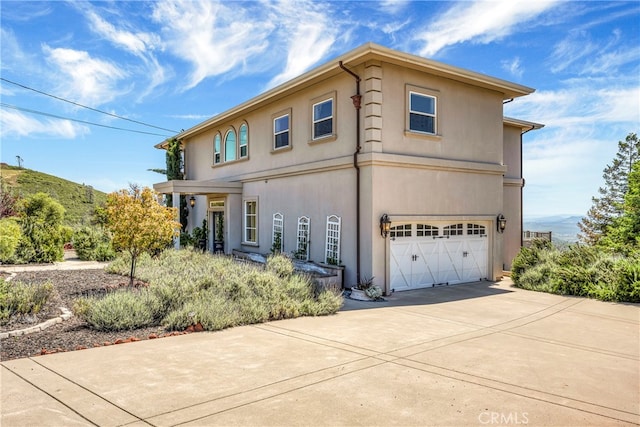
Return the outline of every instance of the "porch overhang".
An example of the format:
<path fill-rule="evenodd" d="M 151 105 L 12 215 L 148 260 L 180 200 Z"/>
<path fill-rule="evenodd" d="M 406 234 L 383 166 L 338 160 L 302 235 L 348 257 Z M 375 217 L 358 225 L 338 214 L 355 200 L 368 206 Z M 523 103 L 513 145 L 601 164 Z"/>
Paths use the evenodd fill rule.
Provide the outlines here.
<path fill-rule="evenodd" d="M 215 180 L 198 181 L 192 180 L 172 180 L 154 184 L 153 187 L 156 192 L 162 194 L 175 194 L 173 193 L 198 195 L 211 194 L 242 194 L 242 188 L 243 184 L 239 182 L 230 182 Z"/>

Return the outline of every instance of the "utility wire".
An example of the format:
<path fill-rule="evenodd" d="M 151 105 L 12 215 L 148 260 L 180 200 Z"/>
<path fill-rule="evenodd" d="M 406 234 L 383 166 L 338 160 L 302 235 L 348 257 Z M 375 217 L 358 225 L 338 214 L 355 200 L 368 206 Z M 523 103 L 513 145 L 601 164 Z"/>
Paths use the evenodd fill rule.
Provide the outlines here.
<path fill-rule="evenodd" d="M 4 103 L 0 103 L 0 106 L 21 111 L 55 118 L 59 119 L 72 121 L 90 125 L 102 127 L 112 129 L 125 131 L 143 134 L 159 136 L 163 137 L 167 137 L 167 135 L 130 129 L 122 128 L 100 124 L 81 120 L 65 117 L 60 116 L 44 112 L 33 110 L 12 105 Z"/>
<path fill-rule="evenodd" d="M 120 119 L 132 122 L 138 124 L 174 133 L 178 133 L 178 131 L 168 129 L 145 123 L 124 117 L 111 113 L 87 106 L 44 92 L 24 85 L 7 79 L 0 76 L 0 80 L 1 80 L 28 90 L 30 90 L 43 95 L 84 108 Z"/>

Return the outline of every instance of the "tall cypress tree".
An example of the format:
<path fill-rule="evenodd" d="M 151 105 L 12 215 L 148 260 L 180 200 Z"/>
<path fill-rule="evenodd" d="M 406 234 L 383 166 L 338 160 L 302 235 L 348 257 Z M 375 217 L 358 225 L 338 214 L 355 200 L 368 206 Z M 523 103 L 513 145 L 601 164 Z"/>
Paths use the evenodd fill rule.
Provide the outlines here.
<path fill-rule="evenodd" d="M 618 141 L 618 151 L 612 163 L 606 166 L 602 174 L 606 185 L 598 189 L 599 197 L 592 197 L 592 206 L 587 214 L 578 225 L 581 231 L 579 238 L 582 242 L 591 245 L 597 244 L 602 237 L 606 235 L 608 227 L 612 224 L 614 220 L 622 215 L 624 207 L 624 199 L 629 187 L 629 176 L 633 166 L 640 158 L 640 143 L 635 133 L 629 133 L 624 141 Z"/>
<path fill-rule="evenodd" d="M 182 148 L 180 141 L 173 137 L 172 139 L 167 141 L 166 158 L 166 170 L 167 180 L 184 180 Z M 180 197 L 180 208 L 179 206 L 180 220 L 182 230 L 186 229 L 189 212 L 187 205 L 186 196 L 182 195 Z M 172 195 L 167 195 L 167 206 L 172 206 Z"/>

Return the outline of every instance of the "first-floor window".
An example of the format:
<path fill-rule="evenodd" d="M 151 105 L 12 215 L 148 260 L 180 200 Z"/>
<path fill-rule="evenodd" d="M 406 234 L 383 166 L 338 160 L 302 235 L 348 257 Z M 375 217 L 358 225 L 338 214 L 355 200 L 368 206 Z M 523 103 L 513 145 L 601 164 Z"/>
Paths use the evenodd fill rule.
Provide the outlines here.
<path fill-rule="evenodd" d="M 279 253 L 283 252 L 284 244 L 284 235 L 283 237 L 284 229 L 284 223 L 283 214 L 279 213 L 275 213 L 273 216 L 272 246 L 271 251 L 274 253 Z"/>
<path fill-rule="evenodd" d="M 335 215 L 327 216 L 326 242 L 325 255 L 325 264 L 339 265 L 341 263 L 340 256 L 340 240 L 341 218 Z"/>
<path fill-rule="evenodd" d="M 257 213 L 258 208 L 256 199 L 249 200 L 245 200 L 244 205 L 244 243 L 257 243 L 258 222 Z"/>
<path fill-rule="evenodd" d="M 295 258 L 307 261 L 309 258 L 309 239 L 310 219 L 305 216 L 298 218 L 297 241 L 297 246 L 295 254 Z"/>

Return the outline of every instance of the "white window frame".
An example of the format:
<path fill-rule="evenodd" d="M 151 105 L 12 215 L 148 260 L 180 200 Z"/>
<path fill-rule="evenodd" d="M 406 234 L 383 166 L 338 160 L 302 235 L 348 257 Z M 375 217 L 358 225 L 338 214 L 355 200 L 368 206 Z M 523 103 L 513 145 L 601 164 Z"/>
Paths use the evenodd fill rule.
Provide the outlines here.
<path fill-rule="evenodd" d="M 295 258 L 307 261 L 309 260 L 309 250 L 310 242 L 309 238 L 310 234 L 310 218 L 306 216 L 298 217 L 297 230 L 297 238 Z"/>
<path fill-rule="evenodd" d="M 327 216 L 326 231 L 325 263 L 326 264 L 338 265 L 341 264 L 340 252 L 341 222 L 341 217 L 335 215 Z"/>
<path fill-rule="evenodd" d="M 238 135 L 234 128 L 230 128 L 225 134 L 224 141 L 223 139 L 224 149 L 224 162 L 230 162 L 234 161 L 238 159 Z M 234 137 L 233 150 L 234 148 L 234 157 L 232 158 L 227 158 L 228 154 L 227 153 L 227 144 L 229 136 L 229 135 L 233 133 Z"/>
<path fill-rule="evenodd" d="M 410 132 L 420 133 L 430 135 L 437 135 L 437 122 L 438 100 L 436 96 L 417 91 L 411 90 L 410 89 L 408 99 L 408 128 Z M 411 128 L 411 115 L 413 114 L 426 117 L 431 117 L 433 120 L 433 132 L 416 129 Z M 412 109 L 412 95 L 414 95 L 426 98 L 431 98 L 433 101 L 433 113 L 424 112 L 422 111 Z"/>
<path fill-rule="evenodd" d="M 280 235 L 280 246 L 281 247 L 277 248 L 280 253 L 284 252 L 284 218 L 283 214 L 278 212 L 273 215 L 272 230 L 272 250 L 276 249 L 275 244 L 276 246 L 276 234 L 279 233 Z"/>
<path fill-rule="evenodd" d="M 213 162 L 214 165 L 221 164 L 222 162 L 222 138 L 220 132 L 219 132 L 214 136 L 213 149 L 214 149 Z M 218 144 L 217 148 L 216 146 L 216 141 L 217 139 Z"/>
<path fill-rule="evenodd" d="M 291 117 L 291 112 L 285 112 L 274 116 L 273 121 L 273 151 L 283 150 L 291 148 L 292 141 L 291 126 L 292 122 Z M 288 117 L 288 126 L 286 130 L 276 132 L 276 121 L 283 118 Z M 276 147 L 277 137 L 285 133 L 289 134 L 288 135 L 287 144 L 280 147 Z"/>
<path fill-rule="evenodd" d="M 237 158 L 241 159 L 249 157 L 248 156 L 249 135 L 248 124 L 244 121 L 240 126 L 238 132 L 237 138 L 238 142 Z M 245 130 L 246 140 L 243 142 L 241 139 L 241 134 L 243 127 Z M 244 147 L 245 149 L 245 154 L 242 153 Z"/>
<path fill-rule="evenodd" d="M 330 97 L 323 100 L 312 105 L 312 139 L 315 140 L 330 137 L 334 134 L 334 110 L 335 102 L 333 97 Z M 331 101 L 331 111 L 330 116 L 319 119 L 316 118 L 315 113 L 315 106 L 326 103 Z M 316 130 L 315 128 L 316 124 L 327 120 L 331 120 L 331 128 L 329 132 L 321 135 L 316 135 Z"/>
<path fill-rule="evenodd" d="M 258 246 L 258 233 L 259 229 L 258 216 L 258 199 L 259 198 L 255 197 L 243 199 L 243 227 L 242 244 Z M 253 240 L 248 239 L 248 232 L 253 229 Z M 249 212 L 248 206 L 251 204 L 255 205 L 254 212 Z M 253 217 L 253 226 L 251 226 L 249 219 Z"/>

